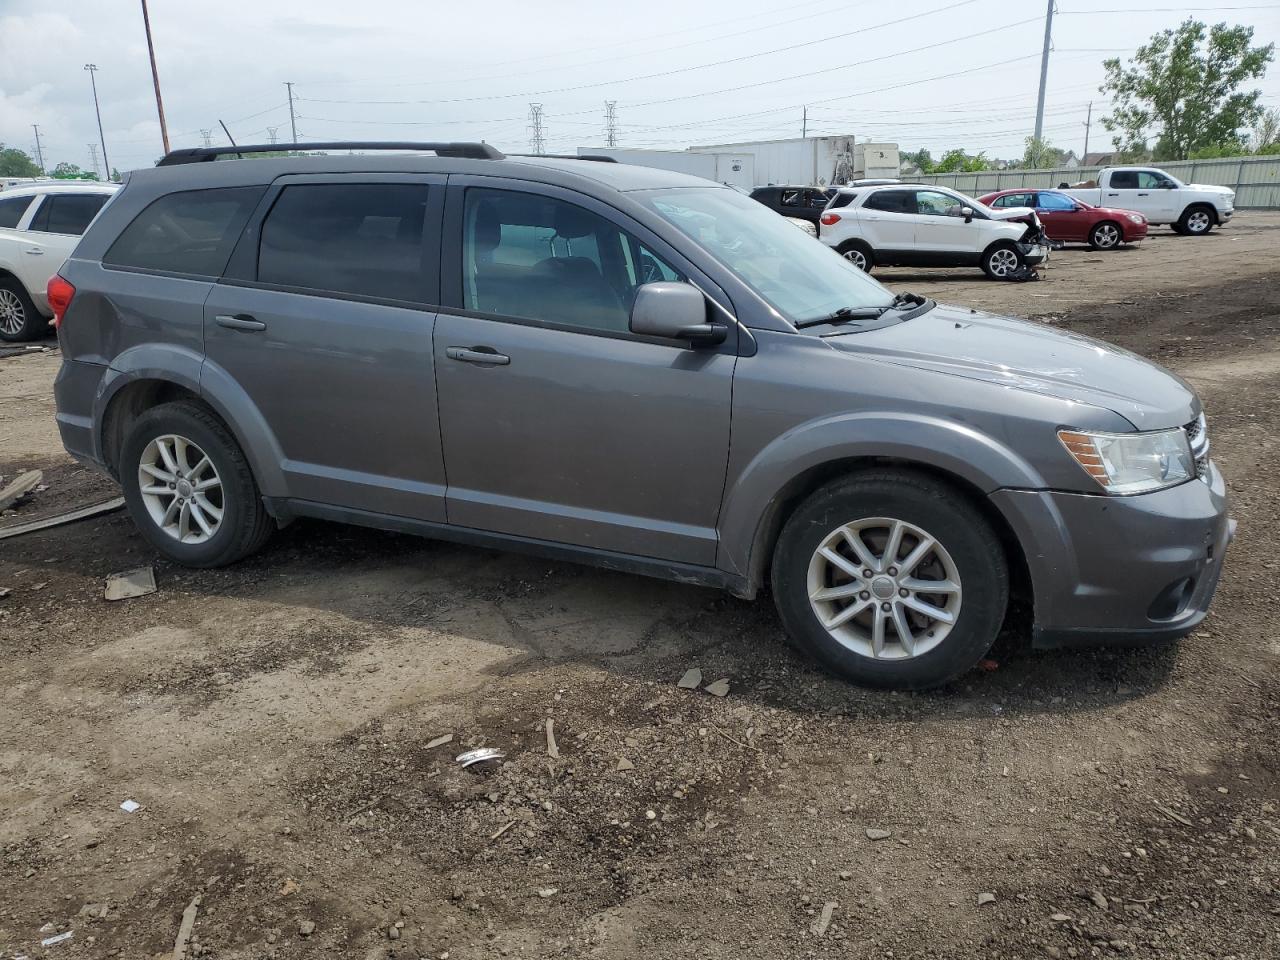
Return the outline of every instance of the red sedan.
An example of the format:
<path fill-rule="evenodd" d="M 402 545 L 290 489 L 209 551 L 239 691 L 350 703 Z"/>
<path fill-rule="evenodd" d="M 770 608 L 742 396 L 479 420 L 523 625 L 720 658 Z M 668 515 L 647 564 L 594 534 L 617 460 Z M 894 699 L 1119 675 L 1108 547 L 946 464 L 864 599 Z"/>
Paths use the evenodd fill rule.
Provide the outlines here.
<path fill-rule="evenodd" d="M 1055 190 L 1032 190 L 1022 189 L 993 192 L 978 199 L 984 204 L 997 209 L 1007 207 L 1031 207 L 1035 209 L 1049 238 L 1065 242 L 1084 242 L 1099 250 L 1114 249 L 1125 243 L 1132 243 L 1145 239 L 1149 230 L 1145 215 L 1134 211 L 1094 206 Z"/>

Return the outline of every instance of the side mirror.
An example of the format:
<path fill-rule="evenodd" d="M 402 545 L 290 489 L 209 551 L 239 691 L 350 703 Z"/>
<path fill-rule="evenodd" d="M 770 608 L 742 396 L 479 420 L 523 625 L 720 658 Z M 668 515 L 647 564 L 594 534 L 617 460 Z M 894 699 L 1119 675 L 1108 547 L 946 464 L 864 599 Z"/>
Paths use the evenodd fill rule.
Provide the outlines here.
<path fill-rule="evenodd" d="M 1170 181 L 1162 181 L 1160 185 L 1160 189 L 1170 189 L 1168 190 L 1176 189 L 1176 185 Z"/>
<path fill-rule="evenodd" d="M 966 223 L 971 223 L 974 217 L 974 212 L 973 208 L 966 205 L 961 207 L 960 212 L 964 218 Z"/>
<path fill-rule="evenodd" d="M 644 284 L 638 288 L 630 313 L 629 328 L 632 333 L 669 339 L 687 341 L 692 345 L 715 345 L 725 341 L 728 331 L 727 326 L 706 322 L 707 305 L 704 295 L 689 283 L 662 281 Z"/>

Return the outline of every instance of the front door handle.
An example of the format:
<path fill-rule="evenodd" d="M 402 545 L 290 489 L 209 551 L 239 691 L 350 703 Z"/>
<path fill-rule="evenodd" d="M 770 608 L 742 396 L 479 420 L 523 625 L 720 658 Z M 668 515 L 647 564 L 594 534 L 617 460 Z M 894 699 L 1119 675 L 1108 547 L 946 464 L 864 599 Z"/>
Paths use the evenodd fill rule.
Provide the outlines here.
<path fill-rule="evenodd" d="M 37 247 L 25 249 L 25 253 L 29 255 L 44 255 L 44 250 Z"/>
<path fill-rule="evenodd" d="M 220 326 L 231 329 L 250 331 L 261 331 L 266 329 L 266 324 L 246 314 L 215 316 L 215 322 Z"/>
<path fill-rule="evenodd" d="M 1149 195 L 1148 193 L 1144 192 L 1140 192 L 1136 195 L 1140 197 L 1145 197 Z"/>
<path fill-rule="evenodd" d="M 457 346 L 446 347 L 446 356 L 450 359 L 482 365 L 507 365 L 511 362 L 508 356 L 497 353 L 492 347 L 477 347 L 469 348 Z"/>

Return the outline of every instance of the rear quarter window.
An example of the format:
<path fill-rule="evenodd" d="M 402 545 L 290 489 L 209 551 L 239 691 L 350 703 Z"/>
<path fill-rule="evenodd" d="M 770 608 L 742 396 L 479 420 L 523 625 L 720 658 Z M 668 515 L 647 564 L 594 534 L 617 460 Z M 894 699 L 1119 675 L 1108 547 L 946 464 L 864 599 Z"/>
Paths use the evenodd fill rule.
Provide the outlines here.
<path fill-rule="evenodd" d="M 171 193 L 152 202 L 128 225 L 103 256 L 103 264 L 203 277 L 217 277 L 222 274 L 234 246 L 250 215 L 265 191 L 265 187 L 235 187 Z"/>
<path fill-rule="evenodd" d="M 16 196 L 18 197 L 0 198 L 0 228 L 15 228 L 30 205 L 32 196 Z"/>

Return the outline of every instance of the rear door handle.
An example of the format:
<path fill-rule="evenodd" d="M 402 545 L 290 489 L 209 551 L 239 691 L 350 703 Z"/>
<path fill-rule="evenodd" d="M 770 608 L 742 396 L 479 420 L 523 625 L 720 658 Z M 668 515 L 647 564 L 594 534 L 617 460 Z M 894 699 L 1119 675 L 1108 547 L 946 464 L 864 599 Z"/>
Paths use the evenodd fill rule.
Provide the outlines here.
<path fill-rule="evenodd" d="M 497 353 L 493 348 L 485 347 L 468 348 L 457 346 L 446 347 L 446 356 L 450 359 L 482 365 L 507 365 L 511 362 L 508 356 Z"/>
<path fill-rule="evenodd" d="M 250 331 L 261 331 L 266 329 L 266 324 L 246 314 L 237 315 L 215 315 L 215 322 L 220 326 L 231 329 Z"/>
<path fill-rule="evenodd" d="M 1149 195 L 1148 193 L 1144 192 L 1140 192 L 1136 195 L 1140 197 L 1145 197 Z"/>
<path fill-rule="evenodd" d="M 29 255 L 44 255 L 44 250 L 40 248 L 34 247 L 25 250 L 25 253 Z"/>

